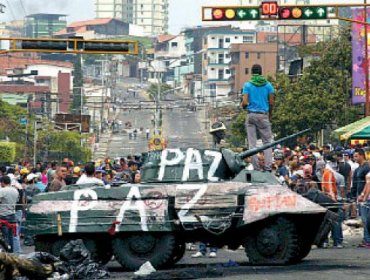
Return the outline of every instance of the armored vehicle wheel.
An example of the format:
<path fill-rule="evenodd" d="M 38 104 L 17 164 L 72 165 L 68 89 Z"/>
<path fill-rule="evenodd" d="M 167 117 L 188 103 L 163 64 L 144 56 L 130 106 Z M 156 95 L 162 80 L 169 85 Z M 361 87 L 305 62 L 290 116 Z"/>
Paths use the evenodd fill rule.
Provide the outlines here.
<path fill-rule="evenodd" d="M 112 259 L 113 253 L 109 244 L 102 240 L 98 240 L 90 239 L 83 239 L 84 243 L 86 247 L 90 252 L 93 260 L 102 264 L 106 264 Z M 67 239 L 51 240 L 47 240 L 41 239 L 43 240 L 35 240 L 35 251 L 47 252 L 55 256 L 59 257 L 61 249 L 71 240 Z"/>
<path fill-rule="evenodd" d="M 171 234 L 160 234 L 138 233 L 132 235 L 119 237 L 113 240 L 113 253 L 118 262 L 124 267 L 130 270 L 136 270 L 143 264 L 149 260 L 153 266 L 156 269 L 166 266 L 171 260 L 172 255 L 175 249 L 176 243 L 175 237 Z"/>
<path fill-rule="evenodd" d="M 166 268 L 170 268 L 180 260 L 181 260 L 185 253 L 186 247 L 185 243 L 180 241 L 177 241 L 173 251 L 171 255 L 171 257 L 168 262 L 164 265 Z"/>
<path fill-rule="evenodd" d="M 42 239 L 43 240 L 36 240 L 35 243 L 35 251 L 44 252 L 46 252 L 58 257 L 59 257 L 60 253 L 60 250 L 67 244 L 69 240 L 67 239 L 50 240 L 46 240 Z"/>
<path fill-rule="evenodd" d="M 176 253 L 173 260 L 173 264 L 175 264 L 180 260 L 181 260 L 185 253 L 186 247 L 185 243 L 178 243 L 177 246 Z"/>
<path fill-rule="evenodd" d="M 112 248 L 110 241 L 107 244 L 108 240 L 104 240 L 84 239 L 84 243 L 86 247 L 90 252 L 91 254 L 91 258 L 95 261 L 104 265 L 108 263 L 112 258 L 113 255 Z"/>
<path fill-rule="evenodd" d="M 297 253 L 299 250 L 298 233 L 294 223 L 285 218 L 280 217 L 265 226 L 262 226 L 253 231 L 253 233 L 246 239 L 245 246 L 245 250 L 250 262 L 254 264 L 288 264 L 297 260 Z"/>

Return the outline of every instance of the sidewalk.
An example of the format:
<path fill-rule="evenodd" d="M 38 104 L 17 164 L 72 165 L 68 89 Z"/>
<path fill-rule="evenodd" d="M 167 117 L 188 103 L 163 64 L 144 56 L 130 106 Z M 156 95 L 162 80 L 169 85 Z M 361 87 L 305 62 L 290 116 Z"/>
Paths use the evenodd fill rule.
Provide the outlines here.
<path fill-rule="evenodd" d="M 106 129 L 103 134 L 100 134 L 99 145 L 98 149 L 96 149 L 93 153 L 92 157 L 93 161 L 95 161 L 99 159 L 103 159 L 108 156 L 107 155 L 108 148 L 112 137 L 112 130 L 110 129 Z M 119 110 L 118 108 L 114 114 L 114 119 L 116 119 L 120 112 L 120 108 Z"/>

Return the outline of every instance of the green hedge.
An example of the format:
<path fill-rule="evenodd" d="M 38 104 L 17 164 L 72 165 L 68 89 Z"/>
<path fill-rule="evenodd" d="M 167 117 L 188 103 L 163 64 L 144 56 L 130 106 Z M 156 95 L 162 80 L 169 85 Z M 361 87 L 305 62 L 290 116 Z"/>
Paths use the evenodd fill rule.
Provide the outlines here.
<path fill-rule="evenodd" d="M 16 151 L 16 143 L 12 142 L 0 142 L 0 162 L 3 162 L 12 163 L 15 161 Z"/>

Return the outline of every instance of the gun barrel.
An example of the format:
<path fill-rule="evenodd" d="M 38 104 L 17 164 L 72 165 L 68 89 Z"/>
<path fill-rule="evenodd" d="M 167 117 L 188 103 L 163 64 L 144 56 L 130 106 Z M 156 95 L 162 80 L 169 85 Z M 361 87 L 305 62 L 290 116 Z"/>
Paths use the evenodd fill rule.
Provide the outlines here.
<path fill-rule="evenodd" d="M 272 147 L 279 144 L 283 142 L 291 139 L 310 131 L 312 129 L 306 129 L 292 135 L 287 136 L 278 140 L 272 142 L 268 144 L 266 144 L 260 147 L 247 150 L 243 152 L 238 155 L 240 159 L 243 159 L 247 157 L 252 156 L 262 151 Z"/>

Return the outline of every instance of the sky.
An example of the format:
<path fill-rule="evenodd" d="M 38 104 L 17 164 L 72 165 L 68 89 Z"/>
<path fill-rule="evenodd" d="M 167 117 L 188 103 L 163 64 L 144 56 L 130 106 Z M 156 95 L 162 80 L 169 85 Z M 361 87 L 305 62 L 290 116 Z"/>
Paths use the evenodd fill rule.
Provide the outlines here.
<path fill-rule="evenodd" d="M 6 5 L 5 14 L 0 14 L 0 22 L 15 19 L 22 19 L 26 14 L 39 13 L 59 13 L 68 15 L 67 20 L 69 22 L 80 20 L 90 19 L 95 17 L 94 6 L 94 0 L 0 0 L 0 3 Z M 219 6 L 220 5 L 237 5 L 243 3 L 247 6 L 248 0 L 169 0 L 169 34 L 177 34 L 182 28 L 196 26 L 202 24 L 201 17 L 201 7 L 209 5 Z M 311 0 L 311 4 L 342 3 L 363 3 L 363 0 Z"/>

